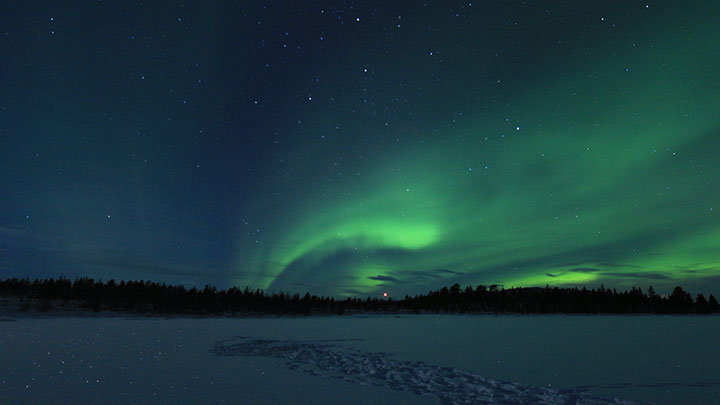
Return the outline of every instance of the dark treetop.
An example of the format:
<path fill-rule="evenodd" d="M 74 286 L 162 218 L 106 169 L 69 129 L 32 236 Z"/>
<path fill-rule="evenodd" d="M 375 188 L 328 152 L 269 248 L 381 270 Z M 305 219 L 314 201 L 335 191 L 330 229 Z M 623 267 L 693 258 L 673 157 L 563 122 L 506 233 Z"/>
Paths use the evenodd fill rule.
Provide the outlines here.
<path fill-rule="evenodd" d="M 670 296 L 660 296 L 650 287 L 646 293 L 637 288 L 621 292 L 602 287 L 592 290 L 572 288 L 515 288 L 506 290 L 493 285 L 461 288 L 458 284 L 412 297 L 406 296 L 401 300 L 370 298 L 364 299 L 354 298 L 338 299 L 307 294 L 303 296 L 280 293 L 266 295 L 262 290 L 238 289 L 218 290 L 210 285 L 200 289 L 141 281 L 97 282 L 89 278 L 79 278 L 73 281 L 63 278 L 30 281 L 16 278 L 0 280 L 0 296 L 21 298 L 19 310 L 32 310 L 49 311 L 55 309 L 88 310 L 98 311 L 102 310 L 158 314 L 226 315 L 231 314 L 336 314 L 359 313 L 510 313 L 533 314 L 565 313 L 592 314 L 704 314 L 720 312 L 720 307 L 712 294 L 707 300 L 701 293 L 695 299 L 680 287 L 676 287 Z"/>

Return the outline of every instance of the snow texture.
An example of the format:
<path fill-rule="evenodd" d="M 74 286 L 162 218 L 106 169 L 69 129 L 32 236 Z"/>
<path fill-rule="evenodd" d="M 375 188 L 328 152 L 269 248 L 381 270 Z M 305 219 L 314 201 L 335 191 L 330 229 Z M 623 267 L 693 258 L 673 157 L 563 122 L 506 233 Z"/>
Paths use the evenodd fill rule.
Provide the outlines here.
<path fill-rule="evenodd" d="M 555 390 L 490 379 L 453 368 L 436 366 L 417 361 L 403 361 L 393 360 L 390 354 L 379 352 L 366 352 L 340 345 L 347 340 L 324 340 L 304 341 L 257 339 L 239 336 L 233 339 L 216 342 L 211 351 L 214 355 L 230 357 L 266 357 L 284 359 L 289 369 L 300 370 L 313 376 L 335 378 L 351 383 L 380 386 L 434 398 L 443 404 L 495 404 L 512 405 L 517 404 L 558 405 L 581 404 L 594 405 L 617 404 L 636 404 L 632 402 L 604 398 L 573 390 Z"/>

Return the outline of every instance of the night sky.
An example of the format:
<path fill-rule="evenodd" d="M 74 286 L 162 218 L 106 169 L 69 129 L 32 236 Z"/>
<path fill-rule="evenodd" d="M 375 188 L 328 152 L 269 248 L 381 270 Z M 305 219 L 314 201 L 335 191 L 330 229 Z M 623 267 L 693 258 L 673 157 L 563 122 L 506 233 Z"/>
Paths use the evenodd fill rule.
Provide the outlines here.
<path fill-rule="evenodd" d="M 716 1 L 277 1 L 4 1 L 0 11 L 0 276 L 139 279 L 194 286 L 245 287 L 340 296 L 421 293 L 447 285 L 560 286 L 653 287 L 662 293 L 679 284 L 693 292 L 720 293 L 720 3 Z"/>

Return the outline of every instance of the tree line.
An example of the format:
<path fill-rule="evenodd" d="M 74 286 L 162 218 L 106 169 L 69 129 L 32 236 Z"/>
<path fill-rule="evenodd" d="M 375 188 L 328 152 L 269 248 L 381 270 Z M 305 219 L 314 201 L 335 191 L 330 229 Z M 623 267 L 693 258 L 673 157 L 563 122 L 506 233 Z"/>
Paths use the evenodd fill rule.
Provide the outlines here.
<path fill-rule="evenodd" d="M 281 292 L 268 294 L 259 289 L 233 287 L 223 291 L 209 285 L 201 289 L 148 281 L 97 281 L 86 276 L 72 280 L 63 277 L 33 280 L 13 278 L 0 280 L 0 297 L 16 297 L 22 310 L 48 311 L 58 309 L 109 311 L 163 315 L 168 314 L 203 315 L 260 314 L 293 315 L 375 313 L 419 313 L 568 314 L 712 314 L 720 312 L 720 305 L 712 294 L 708 298 L 698 293 L 695 298 L 678 285 L 669 295 L 658 295 L 651 286 L 645 293 L 639 287 L 620 292 L 602 286 L 598 289 L 546 287 L 516 288 L 505 289 L 494 285 L 461 288 L 459 284 L 429 292 L 423 295 L 407 296 L 401 299 L 383 298 L 352 298 L 338 299 L 308 294 L 302 295 Z"/>

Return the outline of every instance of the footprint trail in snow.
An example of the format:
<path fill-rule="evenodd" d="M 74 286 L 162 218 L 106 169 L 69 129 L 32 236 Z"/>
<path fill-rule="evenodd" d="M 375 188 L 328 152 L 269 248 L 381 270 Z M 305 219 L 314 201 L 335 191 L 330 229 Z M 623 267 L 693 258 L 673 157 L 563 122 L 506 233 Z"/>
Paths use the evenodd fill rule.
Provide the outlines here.
<path fill-rule="evenodd" d="M 242 356 L 267 357 L 284 359 L 289 369 L 299 370 L 318 377 L 334 378 L 353 383 L 385 387 L 434 398 L 443 404 L 496 404 L 511 405 L 518 404 L 559 405 L 573 404 L 578 405 L 637 404 L 633 402 L 601 397 L 575 390 L 556 390 L 491 379 L 452 368 L 436 366 L 417 361 L 403 361 L 391 359 L 391 354 L 368 352 L 342 346 L 339 341 L 303 341 L 256 339 L 237 337 L 215 343 L 210 352 L 219 356 Z"/>

